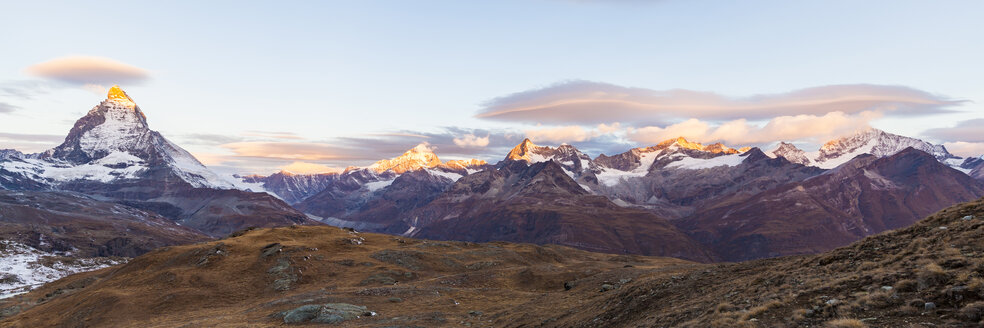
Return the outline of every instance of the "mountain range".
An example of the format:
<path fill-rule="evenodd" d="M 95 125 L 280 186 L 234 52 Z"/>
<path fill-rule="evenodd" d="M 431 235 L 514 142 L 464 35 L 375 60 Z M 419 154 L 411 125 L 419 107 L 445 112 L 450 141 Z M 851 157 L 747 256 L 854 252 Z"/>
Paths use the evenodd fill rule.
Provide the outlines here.
<path fill-rule="evenodd" d="M 126 231 L 144 231 L 104 253 L 133 257 L 157 246 L 221 237 L 247 228 L 322 224 L 421 238 L 483 242 L 504 241 L 562 245 L 609 253 L 669 256 L 702 262 L 736 261 L 829 250 L 885 230 L 903 227 L 946 206 L 984 196 L 984 158 L 958 158 L 941 146 L 871 128 L 827 143 L 811 153 L 783 141 L 767 153 L 758 148 L 734 148 L 719 143 L 706 145 L 678 138 L 612 155 L 589 156 L 572 145 L 540 146 L 526 138 L 494 165 L 480 160 L 441 160 L 427 144 L 419 144 L 401 155 L 366 166 L 319 174 L 296 174 L 285 171 L 270 175 L 225 176 L 214 173 L 185 150 L 149 128 L 145 114 L 124 91 L 114 86 L 103 101 L 75 123 L 62 144 L 45 152 L 27 155 L 14 150 L 0 150 L 0 188 L 46 200 L 45 211 L 66 197 L 78 197 L 98 208 L 122 206 L 135 216 L 116 216 L 134 226 Z M 70 249 L 99 249 L 70 236 L 33 227 L 21 230 L 63 241 Z M 89 222 L 81 219 L 42 224 L 54 231 Z M 182 238 L 163 238 L 161 224 L 168 230 L 190 233 Z M 0 211 L 0 220 L 13 215 Z"/>

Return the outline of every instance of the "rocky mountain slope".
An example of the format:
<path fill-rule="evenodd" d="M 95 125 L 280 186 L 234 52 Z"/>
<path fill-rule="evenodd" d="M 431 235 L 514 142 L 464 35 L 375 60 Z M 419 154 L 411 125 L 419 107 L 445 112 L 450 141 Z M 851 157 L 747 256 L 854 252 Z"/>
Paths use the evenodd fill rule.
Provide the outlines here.
<path fill-rule="evenodd" d="M 0 301 L 0 325 L 7 327 L 63 326 L 82 322 L 95 326 L 274 326 L 330 322 L 343 327 L 383 326 L 578 327 L 765 327 L 788 326 L 869 327 L 974 327 L 984 324 L 984 285 L 981 275 L 984 246 L 984 198 L 941 211 L 907 228 L 872 236 L 848 246 L 818 255 L 786 257 L 731 264 L 697 264 L 671 259 L 591 253 L 563 247 L 497 243 L 436 242 L 349 231 L 330 227 L 298 227 L 252 230 L 232 238 L 202 244 L 165 248 L 137 258 L 127 264 L 67 277 L 24 295 Z"/>
<path fill-rule="evenodd" d="M 579 186 L 556 161 L 541 162 L 527 166 L 523 160 L 500 163 L 499 169 L 480 172 L 459 179 L 449 190 L 426 205 L 410 212 L 404 219 L 409 228 L 404 234 L 414 237 L 445 240 L 530 242 L 540 244 L 557 244 L 604 252 L 658 255 L 701 261 L 710 261 L 712 257 L 667 221 L 647 211 L 619 206 L 602 196 L 592 195 Z"/>
<path fill-rule="evenodd" d="M 984 184 L 939 162 L 930 154 L 910 148 L 891 156 L 881 158 L 871 155 L 862 155 L 828 172 L 802 181 L 782 185 L 750 197 L 724 198 L 702 209 L 692 216 L 677 222 L 678 226 L 696 239 L 711 247 L 722 259 L 734 261 L 794 254 L 810 254 L 828 250 L 883 231 L 908 226 L 921 218 L 946 206 L 984 196 Z"/>
<path fill-rule="evenodd" d="M 179 225 L 169 219 L 156 214 L 116 203 L 100 201 L 81 194 L 55 191 L 16 191 L 0 190 L 0 256 L 0 297 L 26 291 L 43 283 L 57 279 L 71 273 L 90 270 L 123 262 L 126 258 L 138 256 L 159 247 L 194 243 L 212 239 L 196 231 Z"/>
<path fill-rule="evenodd" d="M 209 170 L 190 154 L 156 132 L 149 129 L 145 115 L 127 94 L 115 86 L 110 89 L 106 99 L 77 121 L 62 144 L 40 154 L 25 154 L 9 151 L 0 159 L 0 182 L 3 188 L 13 190 L 59 190 L 79 192 L 155 212 L 211 236 L 221 236 L 246 227 L 255 226 L 264 227 L 316 223 L 282 201 L 264 193 L 256 193 L 234 189 L 235 185 Z"/>

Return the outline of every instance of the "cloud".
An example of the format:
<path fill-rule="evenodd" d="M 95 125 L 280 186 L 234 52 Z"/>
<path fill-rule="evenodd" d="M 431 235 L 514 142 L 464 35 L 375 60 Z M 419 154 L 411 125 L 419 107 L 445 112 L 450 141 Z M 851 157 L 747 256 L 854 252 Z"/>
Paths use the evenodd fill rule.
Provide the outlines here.
<path fill-rule="evenodd" d="M 476 117 L 493 120 L 550 124 L 586 124 L 590 125 L 614 121 L 637 124 L 678 121 L 682 119 L 696 118 L 709 121 L 723 121 L 739 119 L 760 120 L 779 116 L 802 115 L 820 115 L 836 111 L 853 114 L 869 111 L 878 111 L 902 115 L 917 115 L 949 112 L 948 107 L 959 105 L 966 101 L 951 99 L 908 87 L 864 84 L 822 86 L 797 90 L 785 93 L 758 95 L 746 97 L 730 97 L 708 92 L 678 89 L 661 91 L 642 88 L 625 87 L 612 84 L 579 80 L 559 83 L 543 88 L 519 92 L 493 99 L 485 103 Z"/>
<path fill-rule="evenodd" d="M 142 83 L 149 79 L 149 74 L 147 70 L 108 58 L 91 56 L 68 56 L 51 60 L 30 66 L 26 70 L 29 74 L 53 80 L 80 86 L 84 86 L 88 89 L 105 85 L 120 84 L 134 85 Z"/>
<path fill-rule="evenodd" d="M 763 125 L 752 124 L 743 119 L 733 120 L 717 125 L 696 119 L 691 119 L 664 127 L 652 126 L 628 129 L 627 136 L 630 140 L 647 144 L 654 144 L 671 138 L 682 137 L 699 142 L 721 142 L 733 145 L 748 145 L 768 143 L 776 141 L 789 141 L 800 140 L 821 141 L 848 134 L 870 127 L 869 122 L 881 116 L 876 112 L 863 112 L 852 115 L 841 112 L 832 112 L 822 115 L 800 115 L 775 117 Z"/>
<path fill-rule="evenodd" d="M 466 134 L 460 137 L 456 137 L 452 140 L 454 144 L 460 147 L 467 148 L 478 148 L 485 147 L 489 145 L 489 134 L 484 137 L 478 137 L 473 134 Z"/>
<path fill-rule="evenodd" d="M 181 144 L 198 145 L 203 145 L 212 146 L 237 142 L 246 141 L 241 137 L 218 134 L 196 133 L 186 134 L 176 136 L 176 138 L 180 140 Z"/>
<path fill-rule="evenodd" d="M 943 144 L 949 152 L 958 156 L 965 157 L 975 157 L 979 156 L 984 155 L 984 142 L 967 142 L 959 141 L 957 142 L 947 142 Z"/>
<path fill-rule="evenodd" d="M 543 141 L 556 143 L 573 142 L 582 142 L 588 140 L 592 136 L 591 131 L 577 125 L 573 125 L 567 126 L 549 128 L 531 129 L 525 131 L 527 137 L 542 143 Z"/>
<path fill-rule="evenodd" d="M 958 123 L 956 126 L 948 128 L 938 128 L 930 129 L 924 132 L 923 135 L 944 141 L 953 142 L 975 142 L 979 143 L 984 142 L 984 118 L 980 119 L 976 119 L 966 120 Z"/>
<path fill-rule="evenodd" d="M 345 150 L 346 149 L 323 143 L 305 142 L 236 142 L 234 143 L 222 144 L 221 147 L 233 152 L 236 156 L 296 160 L 334 160 L 357 159 L 360 158 Z"/>
<path fill-rule="evenodd" d="M 19 107 L 8 103 L 2 102 L 0 102 L 0 113 L 10 113 L 18 109 L 19 109 Z"/>
<path fill-rule="evenodd" d="M 253 131 L 248 131 L 243 134 L 245 136 L 265 138 L 278 139 L 301 140 L 306 139 L 292 132 L 263 131 L 251 130 Z"/>
<path fill-rule="evenodd" d="M 0 83 L 0 97 L 9 98 L 16 98 L 26 100 L 30 100 L 42 95 L 49 93 L 51 89 L 55 88 L 57 83 L 35 80 L 13 80 Z"/>
<path fill-rule="evenodd" d="M 292 173 L 299 174 L 306 174 L 329 173 L 340 172 L 343 170 L 341 169 L 321 164 L 305 162 L 296 161 L 289 164 L 283 167 L 282 170 Z"/>
<path fill-rule="evenodd" d="M 16 149 L 23 152 L 29 153 L 34 152 L 38 152 L 52 148 L 64 141 L 65 136 L 61 135 L 29 134 L 0 132 L 0 149 L 5 148 Z"/>

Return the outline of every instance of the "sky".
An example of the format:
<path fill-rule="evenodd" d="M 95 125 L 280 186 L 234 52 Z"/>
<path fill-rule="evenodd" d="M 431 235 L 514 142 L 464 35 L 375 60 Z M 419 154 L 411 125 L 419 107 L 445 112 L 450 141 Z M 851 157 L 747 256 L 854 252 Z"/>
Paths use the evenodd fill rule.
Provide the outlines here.
<path fill-rule="evenodd" d="M 984 42 L 984 1 L 793 1 L 502 0 L 498 1 L 167 1 L 43 1 L 5 1 L 0 8 L 0 136 L 0 147 L 35 153 L 59 144 L 77 119 L 103 99 L 107 88 L 118 83 L 146 113 L 150 126 L 217 170 L 265 174 L 282 169 L 305 173 L 369 164 L 427 142 L 442 159 L 477 158 L 495 162 L 526 136 L 542 145 L 572 144 L 594 156 L 617 153 L 678 136 L 705 143 L 722 142 L 732 147 L 757 146 L 766 149 L 783 140 L 811 151 L 827 140 L 870 127 L 942 144 L 958 156 L 984 155 Z"/>

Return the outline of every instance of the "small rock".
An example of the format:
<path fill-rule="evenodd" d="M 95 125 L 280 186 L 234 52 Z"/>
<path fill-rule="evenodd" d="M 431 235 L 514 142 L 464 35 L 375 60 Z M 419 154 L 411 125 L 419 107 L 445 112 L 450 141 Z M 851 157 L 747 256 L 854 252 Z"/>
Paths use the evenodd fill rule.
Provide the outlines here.
<path fill-rule="evenodd" d="M 570 290 L 574 288 L 576 284 L 574 281 L 569 281 L 564 283 L 564 289 L 566 290 Z"/>
<path fill-rule="evenodd" d="M 924 305 L 924 309 L 927 310 L 932 310 L 936 308 L 936 304 L 932 302 L 926 302 Z"/>
<path fill-rule="evenodd" d="M 881 289 L 885 291 L 889 291 L 893 290 L 893 287 L 891 286 L 881 286 Z"/>
<path fill-rule="evenodd" d="M 938 228 L 941 230 L 946 230 L 949 228 L 945 226 L 942 226 Z"/>
<path fill-rule="evenodd" d="M 619 282 L 620 285 L 628 283 L 632 281 L 632 279 L 626 278 L 622 279 L 620 279 Z"/>
<path fill-rule="evenodd" d="M 602 284 L 601 287 L 600 292 L 603 292 L 608 291 L 614 289 L 614 286 L 610 284 Z"/>
<path fill-rule="evenodd" d="M 834 305 L 840 302 L 839 301 L 839 300 L 835 298 L 833 298 L 831 299 L 826 301 L 825 303 L 828 305 Z"/>
<path fill-rule="evenodd" d="M 392 297 L 388 299 L 389 302 L 394 303 L 398 303 L 403 302 L 403 299 L 398 297 Z"/>
<path fill-rule="evenodd" d="M 331 303 L 322 305 L 316 304 L 304 305 L 295 309 L 284 312 L 284 323 L 301 323 L 305 322 L 322 323 L 338 323 L 365 315 L 375 315 L 373 311 L 368 311 L 367 307 L 344 303 Z"/>
<path fill-rule="evenodd" d="M 469 311 L 468 314 L 474 316 L 479 316 L 483 315 L 483 313 L 482 311 L 472 310 L 473 311 Z"/>
<path fill-rule="evenodd" d="M 962 220 L 967 221 L 974 219 L 974 216 L 970 215 L 968 215 L 963 217 L 962 216 Z"/>

